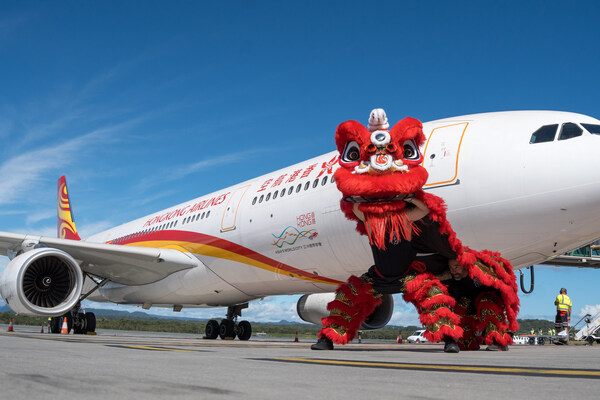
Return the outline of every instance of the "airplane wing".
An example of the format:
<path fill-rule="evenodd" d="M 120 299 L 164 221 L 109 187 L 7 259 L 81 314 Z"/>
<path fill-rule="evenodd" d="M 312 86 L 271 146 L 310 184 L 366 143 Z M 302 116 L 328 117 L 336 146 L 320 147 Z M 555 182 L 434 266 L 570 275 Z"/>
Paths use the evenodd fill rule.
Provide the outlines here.
<path fill-rule="evenodd" d="M 69 254 L 80 263 L 81 270 L 101 278 L 107 278 L 113 282 L 128 285 L 142 285 L 157 281 L 175 272 L 197 266 L 198 260 L 178 250 L 140 247 L 99 243 L 94 243 L 83 241 L 0 232 L 0 254 L 5 255 L 14 254 L 20 250 L 38 245 L 59 249 Z"/>
<path fill-rule="evenodd" d="M 561 255 L 550 259 L 540 264 L 543 265 L 548 265 L 566 267 L 591 268 L 600 268 L 600 256 L 581 256 L 565 255 Z"/>
<path fill-rule="evenodd" d="M 584 268 L 600 268 L 600 244 L 598 244 L 600 241 L 596 241 L 592 245 L 588 245 L 559 256 L 554 257 L 542 263 L 544 265 L 562 266 Z"/>

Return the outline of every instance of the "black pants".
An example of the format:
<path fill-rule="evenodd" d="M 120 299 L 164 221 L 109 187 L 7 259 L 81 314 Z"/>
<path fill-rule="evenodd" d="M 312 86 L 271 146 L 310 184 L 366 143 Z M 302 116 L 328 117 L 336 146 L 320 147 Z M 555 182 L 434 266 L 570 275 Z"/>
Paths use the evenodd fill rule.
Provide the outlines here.
<path fill-rule="evenodd" d="M 408 270 L 415 259 L 417 252 L 413 247 L 410 241 L 403 240 L 392 243 L 386 243 L 386 248 L 382 250 L 373 245 L 371 247 L 375 263 L 368 271 L 366 275 L 373 280 L 373 288 L 383 294 L 398 293 L 402 290 L 402 284 L 400 280 Z"/>

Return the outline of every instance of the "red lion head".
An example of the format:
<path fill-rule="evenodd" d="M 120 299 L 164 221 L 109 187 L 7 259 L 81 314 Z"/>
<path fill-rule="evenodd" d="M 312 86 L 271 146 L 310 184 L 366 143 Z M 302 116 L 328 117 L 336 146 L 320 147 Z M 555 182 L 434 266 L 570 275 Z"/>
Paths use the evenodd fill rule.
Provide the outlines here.
<path fill-rule="evenodd" d="M 399 122 L 388 131 L 384 130 L 375 130 L 371 132 L 357 121 L 346 121 L 338 126 L 335 137 L 337 146 L 340 155 L 339 164 L 343 167 L 336 171 L 335 176 L 338 188 L 346 196 L 361 196 L 379 201 L 392 196 L 413 193 L 421 189 L 426 182 L 428 177 L 427 171 L 421 166 L 422 158 L 419 148 L 425 141 L 421 121 L 408 117 Z"/>
<path fill-rule="evenodd" d="M 357 121 L 345 121 L 337 127 L 335 138 L 340 156 L 339 163 L 342 168 L 337 169 L 334 176 L 338 189 L 343 193 L 342 208 L 348 218 L 357 220 L 352 210 L 354 203 L 359 203 L 359 210 L 373 217 L 377 214 L 381 216 L 396 212 L 401 212 L 405 206 L 403 199 L 407 196 L 421 191 L 428 178 L 428 173 L 422 165 L 423 157 L 419 150 L 425 139 L 420 120 L 408 117 L 400 121 L 389 130 L 384 110 L 377 109 L 372 111 L 368 129 Z M 364 225 L 358 224 L 358 230 L 364 234 Z"/>

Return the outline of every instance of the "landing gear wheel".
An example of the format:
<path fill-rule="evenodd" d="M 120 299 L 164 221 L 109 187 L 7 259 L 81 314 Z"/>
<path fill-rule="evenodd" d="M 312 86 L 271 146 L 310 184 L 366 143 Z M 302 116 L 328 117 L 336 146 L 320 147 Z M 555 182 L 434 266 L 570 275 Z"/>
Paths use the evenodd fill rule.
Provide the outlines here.
<path fill-rule="evenodd" d="M 209 320 L 206 325 L 205 330 L 205 335 L 207 339 L 215 339 L 218 337 L 219 333 L 219 323 L 215 320 Z"/>
<path fill-rule="evenodd" d="M 221 339 L 225 339 L 227 338 L 234 339 L 235 337 L 235 323 L 231 320 L 227 319 L 223 319 L 219 327 L 219 335 Z"/>
<path fill-rule="evenodd" d="M 61 332 L 61 328 L 63 319 L 62 317 L 52 317 L 50 323 L 50 332 L 54 334 L 57 334 Z"/>
<path fill-rule="evenodd" d="M 85 315 L 82 313 L 78 312 L 73 320 L 73 333 L 76 334 L 85 334 Z"/>
<path fill-rule="evenodd" d="M 244 341 L 249 340 L 252 334 L 252 330 L 251 325 L 249 322 L 244 320 L 238 323 L 236 329 L 237 327 L 237 335 L 239 339 L 240 340 Z"/>
<path fill-rule="evenodd" d="M 587 342 L 591 345 L 593 345 L 595 340 L 594 340 L 593 336 L 588 336 L 586 340 L 587 340 Z"/>
<path fill-rule="evenodd" d="M 88 332 L 95 332 L 96 326 L 96 318 L 94 313 L 90 312 L 86 312 L 84 315 L 86 323 L 85 328 L 83 333 L 85 334 Z"/>

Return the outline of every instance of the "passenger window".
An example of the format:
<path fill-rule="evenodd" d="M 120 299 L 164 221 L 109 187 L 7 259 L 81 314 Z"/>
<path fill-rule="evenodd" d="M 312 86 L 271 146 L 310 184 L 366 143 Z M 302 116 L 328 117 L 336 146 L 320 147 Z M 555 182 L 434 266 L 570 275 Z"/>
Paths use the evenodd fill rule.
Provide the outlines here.
<path fill-rule="evenodd" d="M 326 184 L 328 180 L 328 176 L 326 175 L 323 179 L 321 183 L 322 186 L 326 185 Z"/>
<path fill-rule="evenodd" d="M 275 191 L 273 194 L 273 199 L 276 199 L 278 196 L 278 191 Z"/>
<path fill-rule="evenodd" d="M 257 201 L 257 197 L 255 197 L 252 202 L 252 205 L 255 205 Z"/>
<path fill-rule="evenodd" d="M 262 202 L 264 198 L 264 195 L 261 195 L 259 199 L 259 203 L 263 203 Z"/>
<path fill-rule="evenodd" d="M 304 185 L 304 189 L 305 191 L 308 190 L 309 186 L 310 188 L 310 182 L 306 182 L 305 187 Z"/>
<path fill-rule="evenodd" d="M 586 124 L 582 123 L 581 125 L 589 132 L 592 134 L 595 134 L 600 135 L 600 125 L 592 124 Z"/>
<path fill-rule="evenodd" d="M 298 184 L 296 189 L 296 193 L 297 193 L 301 190 L 302 186 L 302 184 Z"/>
<path fill-rule="evenodd" d="M 573 123 L 565 123 L 562 127 L 558 140 L 566 140 L 577 137 L 581 136 L 583 131 L 582 130 L 579 126 Z"/>
<path fill-rule="evenodd" d="M 285 196 L 286 192 L 286 189 L 282 189 L 284 190 L 281 190 L 281 197 Z"/>
<path fill-rule="evenodd" d="M 335 180 L 333 176 L 331 177 L 331 181 L 329 182 L 334 183 L 335 181 Z"/>
<path fill-rule="evenodd" d="M 206 218 L 208 218 L 210 214 L 210 212 L 209 210 L 206 214 Z"/>
<path fill-rule="evenodd" d="M 549 125 L 543 126 L 533 133 L 530 140 L 531 144 L 535 143 L 550 142 L 554 140 L 558 126 L 558 124 Z"/>
<path fill-rule="evenodd" d="M 205 212 L 203 212 L 201 216 L 201 219 L 204 219 L 205 217 Z"/>
<path fill-rule="evenodd" d="M 313 184 L 313 188 L 316 188 L 318 185 L 319 180 L 318 178 L 314 180 Z"/>
<path fill-rule="evenodd" d="M 270 197 L 271 197 L 271 193 L 268 193 L 266 197 L 265 201 L 269 201 Z"/>
<path fill-rule="evenodd" d="M 292 194 L 294 189 L 293 188 L 293 187 L 294 186 L 290 187 L 288 191 L 288 195 L 291 195 Z"/>

